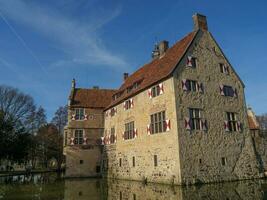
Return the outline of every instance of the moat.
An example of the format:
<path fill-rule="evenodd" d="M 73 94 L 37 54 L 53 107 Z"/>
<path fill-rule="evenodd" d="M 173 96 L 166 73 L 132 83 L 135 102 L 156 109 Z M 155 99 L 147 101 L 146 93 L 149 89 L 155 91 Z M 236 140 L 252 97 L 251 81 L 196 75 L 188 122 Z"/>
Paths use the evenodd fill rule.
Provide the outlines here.
<path fill-rule="evenodd" d="M 183 200 L 196 200 L 200 199 L 225 200 L 256 200 L 267 199 L 267 180 L 251 180 L 247 181 L 231 182 L 220 184 L 209 184 L 203 185 L 182 187 L 178 186 L 172 186 L 156 184 L 149 184 L 145 185 L 139 182 L 129 181 L 106 181 L 99 179 L 64 179 L 58 175 L 49 173 L 51 174 L 40 174 L 32 176 L 18 176 L 7 178 L 0 178 L 0 199 L 11 200 L 71 200 L 104 200 L 108 199 L 115 200 L 164 200 L 168 199 Z"/>

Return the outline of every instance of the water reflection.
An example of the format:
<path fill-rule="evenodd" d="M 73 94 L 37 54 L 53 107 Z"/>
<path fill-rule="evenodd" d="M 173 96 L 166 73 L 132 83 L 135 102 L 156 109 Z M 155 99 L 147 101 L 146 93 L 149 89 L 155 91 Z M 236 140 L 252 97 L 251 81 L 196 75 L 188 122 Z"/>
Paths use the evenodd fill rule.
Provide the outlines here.
<path fill-rule="evenodd" d="M 237 182 L 218 184 L 214 184 L 194 186 L 184 187 L 155 184 L 151 184 L 145 185 L 139 182 L 129 181 L 120 181 L 116 180 L 110 181 L 105 181 L 98 179 L 62 179 L 55 174 L 41 174 L 43 175 L 27 176 L 21 176 L 6 178 L 0 178 L 0 200 L 4 199 L 29 200 L 76 200 L 151 200 L 155 199 L 160 200 L 172 199 L 179 200 L 197 200 L 201 199 L 224 200 L 258 200 L 267 199 L 267 180 L 260 180 Z"/>

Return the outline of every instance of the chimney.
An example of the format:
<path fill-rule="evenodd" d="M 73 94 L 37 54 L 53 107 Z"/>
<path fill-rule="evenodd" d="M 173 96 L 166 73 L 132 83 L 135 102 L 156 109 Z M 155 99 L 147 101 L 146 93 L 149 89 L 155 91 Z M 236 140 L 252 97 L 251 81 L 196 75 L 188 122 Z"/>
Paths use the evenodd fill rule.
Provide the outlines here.
<path fill-rule="evenodd" d="M 128 78 L 129 74 L 128 73 L 124 73 L 123 75 L 124 81 Z"/>
<path fill-rule="evenodd" d="M 99 89 L 99 86 L 93 86 L 93 89 Z"/>
<path fill-rule="evenodd" d="M 204 31 L 208 31 L 208 28 L 206 16 L 196 13 L 197 14 L 193 15 L 194 26 L 194 30 L 196 31 L 200 29 Z"/>
<path fill-rule="evenodd" d="M 164 55 L 164 54 L 167 50 L 169 46 L 168 43 L 168 41 L 164 40 L 162 41 L 158 44 L 155 44 L 154 50 L 152 52 L 152 58 L 153 60 L 159 58 Z"/>
<path fill-rule="evenodd" d="M 76 82 L 74 78 L 73 77 L 72 84 L 72 89 L 75 89 L 76 85 Z"/>

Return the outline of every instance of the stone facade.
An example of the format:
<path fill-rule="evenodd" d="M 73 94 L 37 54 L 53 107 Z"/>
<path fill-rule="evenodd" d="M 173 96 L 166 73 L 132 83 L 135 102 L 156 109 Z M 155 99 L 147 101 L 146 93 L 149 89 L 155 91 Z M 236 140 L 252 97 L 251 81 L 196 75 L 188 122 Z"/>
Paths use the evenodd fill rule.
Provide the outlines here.
<path fill-rule="evenodd" d="M 209 32 L 203 31 L 198 36 L 188 50 L 187 54 L 174 73 L 174 83 L 175 89 L 178 130 L 178 141 L 182 179 L 181 183 L 210 182 L 225 180 L 232 180 L 257 177 L 259 174 L 259 168 L 251 141 L 248 124 L 243 84 Z M 202 116 L 207 122 L 207 131 L 189 131 L 184 128 L 184 119 L 189 116 L 188 108 L 199 108 L 203 111 Z M 224 127 L 224 123 L 227 119 L 226 112 L 230 112 L 237 113 L 237 118 L 242 124 L 242 131 L 230 132 L 225 131 Z M 185 92 L 182 88 L 182 79 L 196 80 L 204 84 L 203 92 Z M 220 85 L 228 85 L 237 89 L 237 97 L 229 97 L 220 95 Z M 197 58 L 197 67 L 194 69 L 186 67 L 186 57 L 192 56 Z M 229 74 L 220 73 L 220 62 L 229 66 Z M 222 159 L 226 158 L 226 164 L 222 167 Z"/>
<path fill-rule="evenodd" d="M 196 14 L 193 18 L 195 26 L 194 31 L 173 46 L 168 50 L 168 43 L 164 40 L 164 48 L 156 48 L 153 52 L 153 61 L 129 76 L 125 76 L 123 85 L 112 96 L 110 103 L 100 109 L 86 108 L 85 113 L 89 118 L 84 121 L 72 120 L 74 106 L 70 106 L 69 113 L 69 121 L 66 132 L 68 142 L 65 149 L 66 157 L 67 176 L 90 176 L 100 175 L 94 171 L 101 164 L 101 173 L 104 177 L 116 179 L 123 179 L 181 185 L 258 178 L 263 176 L 262 163 L 259 158 L 255 141 L 251 136 L 244 93 L 244 85 L 240 78 L 237 74 L 208 30 L 205 16 Z M 82 128 L 89 143 L 85 145 L 70 145 L 74 135 L 74 131 Z M 103 150 L 99 138 L 102 138 Z M 86 103 L 93 101 L 90 97 Z M 83 159 L 83 165 L 78 163 Z"/>
<path fill-rule="evenodd" d="M 66 156 L 66 177 L 91 177 L 100 176 L 101 156 L 101 148 L 102 148 L 100 139 L 103 134 L 103 110 L 99 109 L 85 109 L 85 112 L 88 116 L 88 120 L 83 120 L 79 121 L 75 120 L 72 120 L 72 116 L 74 113 L 75 109 L 70 107 L 68 114 L 68 124 L 65 130 L 65 137 L 67 137 L 65 145 L 64 152 Z M 75 145 L 71 144 L 73 138 L 75 138 L 75 130 L 83 130 L 83 137 L 86 142 L 85 144 Z"/>
<path fill-rule="evenodd" d="M 116 115 L 112 117 L 108 116 L 105 120 L 105 131 L 107 138 L 112 127 L 116 129 L 117 139 L 116 144 L 108 144 L 105 148 L 105 156 L 108 162 L 106 176 L 110 178 L 126 179 L 175 184 L 188 184 L 227 181 L 262 177 L 260 165 L 257 159 L 249 130 L 244 93 L 244 85 L 212 36 L 208 31 L 200 29 L 170 77 L 155 84 L 162 84 L 164 89 L 163 94 L 151 99 L 148 94 L 153 85 L 145 90 L 131 97 L 133 108 L 124 111 L 124 101 L 114 106 L 117 111 Z M 171 127 L 169 131 L 152 135 L 147 134 L 147 126 L 150 122 L 150 115 L 165 110 L 166 119 L 170 120 Z M 185 125 L 189 116 L 189 108 L 200 108 L 201 116 L 205 123 L 205 128 L 198 130 L 189 130 Z M 235 113 L 241 129 L 231 131 L 227 131 L 224 124 L 227 119 L 227 112 Z M 124 140 L 122 136 L 125 130 L 125 124 L 133 120 L 137 134 L 135 138 L 130 140 Z M 197 81 L 202 84 L 202 91 L 184 91 L 184 79 Z M 230 97 L 223 95 L 220 90 L 221 85 L 226 85 L 235 88 L 235 95 Z M 196 58 L 196 68 L 187 67 L 188 57 Z M 229 68 L 226 74 L 221 72 L 220 63 Z M 156 154 L 158 163 L 155 167 L 153 159 Z M 133 157 L 135 157 L 135 166 L 133 166 Z"/>

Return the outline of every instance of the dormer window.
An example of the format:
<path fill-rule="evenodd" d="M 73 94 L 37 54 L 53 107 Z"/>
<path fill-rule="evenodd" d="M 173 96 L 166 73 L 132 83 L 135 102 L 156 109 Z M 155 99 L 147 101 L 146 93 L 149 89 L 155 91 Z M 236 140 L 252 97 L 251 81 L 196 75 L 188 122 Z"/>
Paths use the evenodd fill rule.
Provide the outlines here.
<path fill-rule="evenodd" d="M 84 114 L 84 108 L 76 108 L 75 111 L 75 120 L 84 120 L 85 114 L 84 116 L 85 112 Z"/>
<path fill-rule="evenodd" d="M 127 89 L 127 93 L 130 93 L 132 91 L 133 87 L 128 87 Z"/>
<path fill-rule="evenodd" d="M 139 82 L 135 82 L 133 85 L 133 89 L 137 89 L 139 87 L 140 83 Z"/>

